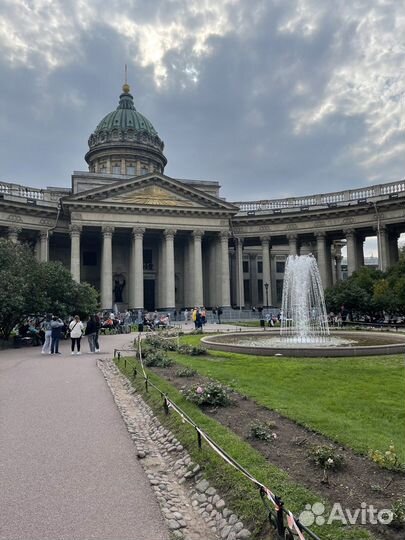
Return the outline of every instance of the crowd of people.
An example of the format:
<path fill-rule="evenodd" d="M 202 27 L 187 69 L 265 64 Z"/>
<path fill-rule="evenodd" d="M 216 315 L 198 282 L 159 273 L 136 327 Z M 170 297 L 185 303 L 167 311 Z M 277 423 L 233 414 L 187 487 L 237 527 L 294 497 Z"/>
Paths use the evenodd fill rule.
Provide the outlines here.
<path fill-rule="evenodd" d="M 131 329 L 124 330 L 125 326 L 130 325 L 131 321 L 127 314 L 106 313 L 91 314 L 83 323 L 78 315 L 68 318 L 64 320 L 56 315 L 48 314 L 43 317 L 31 317 L 19 325 L 16 329 L 16 343 L 28 343 L 34 346 L 42 346 L 41 350 L 42 354 L 60 354 L 59 349 L 60 340 L 70 339 L 71 345 L 71 354 L 81 355 L 81 349 L 82 337 L 87 338 L 88 345 L 90 353 L 100 352 L 99 336 L 107 330 L 115 329 L 118 333 L 123 333 Z"/>

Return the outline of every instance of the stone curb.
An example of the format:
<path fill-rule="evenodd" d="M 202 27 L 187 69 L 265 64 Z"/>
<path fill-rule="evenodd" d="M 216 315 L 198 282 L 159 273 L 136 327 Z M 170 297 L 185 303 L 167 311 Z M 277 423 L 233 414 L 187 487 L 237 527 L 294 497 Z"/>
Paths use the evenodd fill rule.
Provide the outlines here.
<path fill-rule="evenodd" d="M 203 476 L 199 465 L 194 463 L 188 453 L 172 433 L 160 424 L 150 407 L 135 390 L 128 379 L 121 373 L 111 359 L 98 359 L 97 364 L 105 378 L 135 446 L 137 455 L 155 493 L 172 538 L 194 540 L 203 538 L 207 540 L 215 539 L 228 540 L 247 539 L 252 536 L 237 515 L 227 508 L 224 500 L 217 491 Z"/>

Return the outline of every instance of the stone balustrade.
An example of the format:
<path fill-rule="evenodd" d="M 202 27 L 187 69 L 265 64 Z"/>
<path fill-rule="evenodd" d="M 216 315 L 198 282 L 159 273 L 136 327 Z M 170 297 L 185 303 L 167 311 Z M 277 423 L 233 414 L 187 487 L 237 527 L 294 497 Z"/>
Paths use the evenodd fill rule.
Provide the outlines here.
<path fill-rule="evenodd" d="M 240 213 L 244 212 L 274 210 L 293 209 L 299 209 L 305 207 L 309 207 L 331 205 L 343 205 L 355 201 L 367 201 L 374 198 L 389 197 L 395 194 L 400 194 L 405 195 L 405 179 L 399 181 L 362 188 L 355 189 L 300 197 L 294 197 L 279 199 L 241 202 L 232 203 L 239 207 Z"/>

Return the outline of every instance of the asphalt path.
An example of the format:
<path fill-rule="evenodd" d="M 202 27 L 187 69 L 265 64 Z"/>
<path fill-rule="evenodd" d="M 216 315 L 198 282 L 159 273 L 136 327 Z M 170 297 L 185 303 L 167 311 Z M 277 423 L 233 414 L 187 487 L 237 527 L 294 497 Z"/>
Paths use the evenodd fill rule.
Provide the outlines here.
<path fill-rule="evenodd" d="M 80 356 L 71 356 L 67 343 L 62 343 L 60 355 L 42 355 L 39 347 L 0 351 L 0 539 L 5 540 L 167 540 L 169 535 L 153 492 L 145 474 L 136 458 L 134 447 L 102 375 L 96 365 L 97 354 L 84 353 Z M 130 341 L 130 336 L 108 336 L 101 339 L 102 354 L 111 354 L 114 347 L 127 347 Z M 87 349 L 87 343 L 83 342 L 83 349 Z"/>

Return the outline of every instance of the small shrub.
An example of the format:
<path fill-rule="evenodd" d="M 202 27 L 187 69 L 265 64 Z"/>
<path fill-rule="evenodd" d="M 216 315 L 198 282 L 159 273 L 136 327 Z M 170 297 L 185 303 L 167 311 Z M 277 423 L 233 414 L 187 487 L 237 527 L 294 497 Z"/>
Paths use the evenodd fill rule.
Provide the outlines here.
<path fill-rule="evenodd" d="M 311 448 L 310 453 L 310 458 L 317 466 L 321 468 L 325 471 L 330 470 L 334 471 L 343 468 L 344 464 L 344 458 L 341 454 L 337 453 L 336 449 L 330 445 L 316 445 Z"/>
<path fill-rule="evenodd" d="M 186 399 L 200 406 L 228 406 L 231 402 L 228 389 L 224 386 L 214 381 L 211 381 L 204 385 L 194 385 L 184 392 Z"/>
<path fill-rule="evenodd" d="M 196 375 L 197 375 L 197 371 L 191 368 L 187 367 L 184 368 L 177 371 L 176 372 L 176 376 L 181 377 L 192 377 Z"/>
<path fill-rule="evenodd" d="M 253 438 L 265 441 L 270 442 L 274 440 L 278 437 L 276 433 L 270 429 L 273 427 L 274 429 L 274 424 L 257 422 L 258 423 L 252 423 L 250 427 L 250 434 L 251 438 Z"/>
<path fill-rule="evenodd" d="M 203 355 L 207 352 L 205 348 L 200 346 L 195 346 L 189 345 L 185 344 L 187 345 L 182 345 L 179 347 L 177 349 L 179 353 L 192 356 L 196 356 Z"/>
<path fill-rule="evenodd" d="M 163 353 L 159 351 L 154 351 L 156 352 L 151 352 L 147 354 L 146 358 L 144 360 L 144 364 L 149 367 L 158 367 L 163 368 L 171 366 L 174 362 Z"/>
<path fill-rule="evenodd" d="M 405 496 L 400 499 L 396 500 L 393 504 L 391 508 L 393 514 L 393 518 L 390 524 L 393 528 L 400 529 L 405 527 Z"/>
<path fill-rule="evenodd" d="M 376 450 L 370 450 L 369 456 L 373 462 L 374 462 L 382 468 L 393 470 L 404 470 L 404 465 L 400 463 L 395 447 L 392 442 L 387 451 L 383 452 Z"/>

